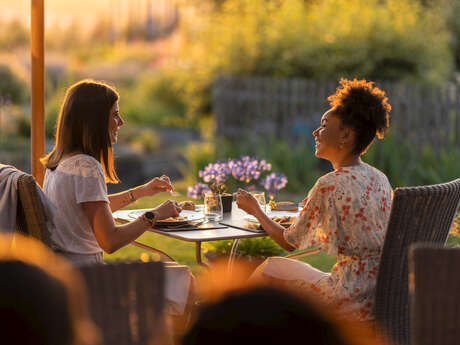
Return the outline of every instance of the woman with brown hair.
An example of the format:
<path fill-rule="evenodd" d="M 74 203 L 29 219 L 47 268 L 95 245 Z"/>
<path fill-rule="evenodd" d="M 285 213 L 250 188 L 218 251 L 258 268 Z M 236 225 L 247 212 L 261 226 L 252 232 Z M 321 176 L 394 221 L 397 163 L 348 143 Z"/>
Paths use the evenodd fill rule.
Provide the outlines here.
<path fill-rule="evenodd" d="M 389 126 L 389 113 L 391 109 L 384 92 L 365 80 L 346 80 L 342 79 L 336 93 L 328 97 L 331 107 L 322 117 L 320 127 L 313 132 L 316 144 L 315 156 L 331 161 L 334 170 L 318 179 L 303 202 L 303 209 L 292 225 L 287 229 L 270 219 L 260 208 L 256 200 L 248 193 L 243 190 L 238 191 L 237 202 L 239 207 L 256 217 L 265 230 L 279 245 L 287 250 L 302 249 L 316 247 L 336 257 L 337 262 L 330 273 L 324 273 L 303 262 L 282 258 L 271 258 L 259 267 L 256 274 L 286 281 L 302 289 L 307 289 L 318 294 L 322 299 L 341 311 L 362 320 L 371 319 L 376 280 L 380 257 L 390 212 L 392 197 L 392 189 L 386 176 L 375 168 L 361 161 L 360 157 L 369 147 L 377 137 L 382 138 Z"/>
<path fill-rule="evenodd" d="M 167 176 L 157 177 L 145 184 L 118 194 L 108 195 L 106 182 L 117 183 L 118 179 L 114 166 L 112 147 L 117 141 L 118 128 L 124 123 L 120 115 L 118 105 L 119 95 L 115 89 L 104 83 L 91 80 L 83 80 L 71 86 L 66 93 L 57 122 L 56 143 L 52 151 L 41 160 L 46 168 L 44 184 L 44 192 L 57 208 L 55 219 L 56 230 L 52 235 L 52 239 L 55 244 L 55 250 L 77 265 L 96 263 L 102 263 L 102 252 L 111 253 L 128 244 L 154 225 L 155 221 L 178 215 L 181 210 L 176 202 L 169 200 L 135 220 L 125 225 L 115 225 L 111 213 L 140 198 L 174 190 Z"/>

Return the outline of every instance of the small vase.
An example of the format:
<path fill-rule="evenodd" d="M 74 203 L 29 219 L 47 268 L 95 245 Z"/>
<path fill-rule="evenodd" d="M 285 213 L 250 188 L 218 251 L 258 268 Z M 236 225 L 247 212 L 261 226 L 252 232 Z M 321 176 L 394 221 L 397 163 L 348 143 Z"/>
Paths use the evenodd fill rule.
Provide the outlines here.
<path fill-rule="evenodd" d="M 225 213 L 231 212 L 232 208 L 233 196 L 232 194 L 223 194 L 221 195 L 223 211 Z"/>

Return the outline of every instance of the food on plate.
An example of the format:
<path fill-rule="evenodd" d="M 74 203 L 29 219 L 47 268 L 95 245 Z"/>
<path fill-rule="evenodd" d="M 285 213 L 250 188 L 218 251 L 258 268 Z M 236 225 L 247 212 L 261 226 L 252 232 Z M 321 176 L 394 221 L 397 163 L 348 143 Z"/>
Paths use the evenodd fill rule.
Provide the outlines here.
<path fill-rule="evenodd" d="M 179 203 L 179 205 L 183 210 L 187 210 L 194 211 L 195 209 L 195 204 L 191 201 L 183 201 Z"/>
<path fill-rule="evenodd" d="M 185 221 L 187 220 L 187 216 L 177 216 L 175 217 L 171 217 L 164 219 L 161 220 L 161 222 L 170 222 Z"/>
<path fill-rule="evenodd" d="M 271 201 L 270 200 L 269 205 L 272 211 L 294 211 L 294 212 L 298 211 L 298 206 L 296 203 L 289 201 L 283 201 L 277 202 Z"/>
<path fill-rule="evenodd" d="M 262 229 L 260 223 L 248 222 L 246 226 L 247 226 L 248 229 L 258 230 Z"/>
<path fill-rule="evenodd" d="M 285 216 L 277 217 L 279 216 L 275 216 L 271 219 L 278 223 L 282 225 L 288 225 L 292 224 L 293 221 L 295 217 L 289 216 Z"/>

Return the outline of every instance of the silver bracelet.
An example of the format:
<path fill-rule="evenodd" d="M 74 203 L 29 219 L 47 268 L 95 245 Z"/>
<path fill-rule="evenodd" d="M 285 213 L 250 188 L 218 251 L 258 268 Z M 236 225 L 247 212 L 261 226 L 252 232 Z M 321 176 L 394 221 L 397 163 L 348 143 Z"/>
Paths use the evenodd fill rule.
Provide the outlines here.
<path fill-rule="evenodd" d="M 128 193 L 131 203 L 132 202 L 136 201 L 136 199 L 133 194 L 132 190 L 129 190 Z"/>

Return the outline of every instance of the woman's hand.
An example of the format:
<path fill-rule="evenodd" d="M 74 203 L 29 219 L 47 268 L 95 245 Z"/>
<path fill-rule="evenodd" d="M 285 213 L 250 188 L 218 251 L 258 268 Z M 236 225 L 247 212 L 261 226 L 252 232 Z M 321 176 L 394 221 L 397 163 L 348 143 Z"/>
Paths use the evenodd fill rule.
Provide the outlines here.
<path fill-rule="evenodd" d="M 158 193 L 163 192 L 170 192 L 174 191 L 174 189 L 168 176 L 164 175 L 160 176 L 162 177 L 156 177 L 144 185 L 143 186 L 145 196 L 152 196 Z"/>
<path fill-rule="evenodd" d="M 156 220 L 160 220 L 165 219 L 170 217 L 174 217 L 178 216 L 182 209 L 181 208 L 176 201 L 168 200 L 163 203 L 152 210 L 157 215 Z"/>
<path fill-rule="evenodd" d="M 256 214 L 262 212 L 262 211 L 259 204 L 253 195 L 242 189 L 238 189 L 237 193 L 236 194 L 236 200 L 238 207 L 246 212 L 251 215 L 256 216 Z"/>

